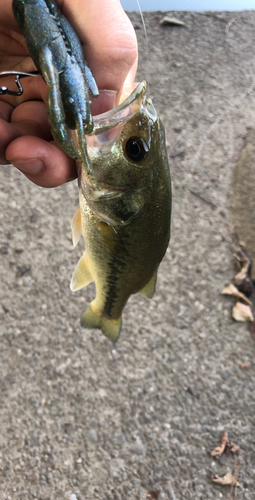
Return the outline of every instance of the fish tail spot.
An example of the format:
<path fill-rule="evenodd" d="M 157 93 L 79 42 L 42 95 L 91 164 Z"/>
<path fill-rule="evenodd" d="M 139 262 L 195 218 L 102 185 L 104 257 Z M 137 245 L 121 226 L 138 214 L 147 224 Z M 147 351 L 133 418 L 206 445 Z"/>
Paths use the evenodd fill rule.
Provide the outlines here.
<path fill-rule="evenodd" d="M 93 308 L 94 300 L 87 308 L 83 314 L 81 318 L 81 326 L 87 328 L 97 328 L 101 330 L 103 334 L 109 338 L 112 342 L 116 342 L 119 336 L 122 322 L 121 317 L 117 319 L 110 319 L 102 315 L 98 312 L 94 306 Z"/>

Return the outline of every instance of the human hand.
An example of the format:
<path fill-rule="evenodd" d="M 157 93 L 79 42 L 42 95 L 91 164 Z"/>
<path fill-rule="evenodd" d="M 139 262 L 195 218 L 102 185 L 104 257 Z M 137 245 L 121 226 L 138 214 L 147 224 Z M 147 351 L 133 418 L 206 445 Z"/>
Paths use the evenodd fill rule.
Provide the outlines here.
<path fill-rule="evenodd" d="M 0 97 L 0 164 L 7 164 L 12 163 L 32 181 L 37 184 L 44 187 L 55 187 L 76 177 L 75 161 L 66 155 L 56 144 L 52 139 L 45 102 L 47 98 L 47 87 L 41 77 L 27 77 L 21 80 L 24 91 L 22 96 L 18 97 L 6 95 Z M 130 84 L 134 81 L 137 65 L 137 45 L 135 33 L 130 22 L 122 8 L 119 0 L 57 0 L 57 4 L 76 32 L 84 49 L 85 56 L 94 75 L 99 89 L 108 89 L 120 91 L 124 83 Z M 26 43 L 15 21 L 12 11 L 12 0 L 1 0 L 0 9 L 0 71 L 11 70 L 30 72 L 36 70 L 27 48 Z M 92 114 L 98 114 L 114 107 L 114 96 L 110 93 L 102 93 L 92 106 Z M 5 85 L 9 88 L 13 88 L 14 76 L 1 78 L 0 86 Z"/>

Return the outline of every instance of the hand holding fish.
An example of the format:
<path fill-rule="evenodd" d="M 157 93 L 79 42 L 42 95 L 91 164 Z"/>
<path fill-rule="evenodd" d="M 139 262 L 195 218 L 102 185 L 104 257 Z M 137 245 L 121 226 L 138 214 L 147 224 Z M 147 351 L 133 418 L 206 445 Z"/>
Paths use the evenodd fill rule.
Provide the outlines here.
<path fill-rule="evenodd" d="M 6 96 L 0 96 L 0 160 L 2 164 L 13 163 L 32 181 L 45 187 L 53 187 L 76 177 L 75 160 L 66 155 L 55 143 L 52 139 L 45 102 L 47 98 L 47 87 L 41 78 L 29 77 L 21 81 L 24 91 L 22 97 Z M 133 29 L 118 0 L 99 0 L 92 3 L 86 0 L 78 0 L 74 2 L 57 2 L 65 15 L 70 21 L 79 37 L 89 65 L 93 72 L 99 88 L 108 89 L 119 91 L 125 82 L 132 83 L 135 75 L 137 62 L 137 48 L 136 39 Z M 0 70 L 34 71 L 37 69 L 29 56 L 25 40 L 18 29 L 12 13 L 12 0 L 1 0 L 0 11 Z M 102 93 L 92 108 L 92 114 L 100 113 L 114 107 L 115 96 L 110 93 Z M 14 77 L 1 78 L 1 84 L 13 88 Z"/>

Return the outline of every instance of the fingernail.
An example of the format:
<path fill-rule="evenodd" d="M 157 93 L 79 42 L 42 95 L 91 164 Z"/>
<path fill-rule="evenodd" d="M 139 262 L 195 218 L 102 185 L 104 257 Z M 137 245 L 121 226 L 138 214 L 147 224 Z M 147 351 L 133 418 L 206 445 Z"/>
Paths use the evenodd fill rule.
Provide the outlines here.
<path fill-rule="evenodd" d="M 44 166 L 43 162 L 39 159 L 31 159 L 27 160 L 21 159 L 17 159 L 12 161 L 13 165 L 21 171 L 31 175 L 35 175 L 39 173 L 43 170 Z"/>

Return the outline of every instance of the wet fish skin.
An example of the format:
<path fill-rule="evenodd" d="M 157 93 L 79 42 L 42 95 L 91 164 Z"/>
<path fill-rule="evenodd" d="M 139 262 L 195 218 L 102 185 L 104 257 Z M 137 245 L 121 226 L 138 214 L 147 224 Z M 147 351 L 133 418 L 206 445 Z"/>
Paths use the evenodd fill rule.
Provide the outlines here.
<path fill-rule="evenodd" d="M 91 177 L 80 163 L 79 180 L 80 192 L 79 196 L 80 206 L 72 227 L 81 225 L 77 232 L 83 235 L 86 251 L 73 274 L 71 289 L 75 290 L 87 285 L 90 281 L 95 281 L 96 289 L 96 298 L 88 307 L 81 319 L 82 326 L 100 328 L 105 335 L 113 341 L 117 340 L 121 326 L 121 314 L 130 294 L 141 293 L 150 298 L 154 292 L 158 267 L 166 251 L 170 237 L 171 191 L 169 169 L 165 141 L 164 128 L 150 100 L 146 98 L 146 87 L 142 86 L 140 95 L 134 103 L 133 116 L 100 135 L 87 137 L 88 153 L 91 163 Z M 128 158 L 127 145 L 132 137 L 139 139 L 141 148 L 144 144 L 144 157 L 139 161 Z"/>

